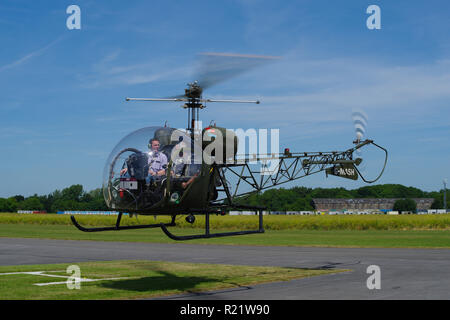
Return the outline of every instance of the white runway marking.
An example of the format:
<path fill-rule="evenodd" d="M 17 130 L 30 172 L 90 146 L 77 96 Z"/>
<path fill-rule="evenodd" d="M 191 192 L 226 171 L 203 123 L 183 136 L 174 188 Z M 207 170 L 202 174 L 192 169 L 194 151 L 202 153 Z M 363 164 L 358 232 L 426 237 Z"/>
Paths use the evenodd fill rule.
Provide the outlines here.
<path fill-rule="evenodd" d="M 65 271 L 58 271 L 43 271 L 21 272 L 0 273 L 0 277 L 2 275 L 17 275 L 21 274 L 26 275 L 30 275 L 43 276 L 52 277 L 63 278 L 67 279 L 71 276 L 55 275 L 54 275 L 43 273 L 46 272 L 66 272 Z M 106 278 L 97 279 L 81 278 L 73 278 L 73 277 L 70 279 L 80 282 L 95 282 L 97 281 L 116 280 L 130 279 L 133 277 L 128 277 Z M 42 286 L 52 285 L 63 284 L 67 284 L 67 280 L 65 281 L 58 282 L 40 283 L 36 283 L 33 285 Z"/>
<path fill-rule="evenodd" d="M 94 282 L 99 281 L 114 280 L 131 279 L 130 277 L 120 277 L 118 278 L 111 278 L 93 279 L 81 278 L 73 279 L 81 282 Z M 61 281 L 63 282 L 59 282 L 41 283 L 37 283 L 33 285 L 41 286 L 54 285 L 61 284 L 65 284 L 68 282 L 66 281 Z"/>

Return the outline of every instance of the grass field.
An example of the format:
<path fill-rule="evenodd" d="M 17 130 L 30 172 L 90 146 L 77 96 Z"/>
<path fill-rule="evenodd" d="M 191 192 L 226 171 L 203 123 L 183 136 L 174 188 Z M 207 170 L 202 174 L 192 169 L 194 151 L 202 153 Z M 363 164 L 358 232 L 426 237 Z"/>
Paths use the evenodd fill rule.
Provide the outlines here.
<path fill-rule="evenodd" d="M 126 299 L 143 298 L 190 292 L 195 292 L 247 286 L 259 283 L 278 281 L 285 281 L 324 274 L 340 272 L 345 270 L 315 270 L 291 268 L 242 266 L 199 264 L 152 261 L 109 261 L 105 262 L 90 262 L 78 263 L 81 279 L 97 280 L 90 282 L 79 282 L 80 289 L 69 289 L 66 284 L 67 278 L 73 274 L 65 272 L 70 264 L 37 265 L 25 266 L 0 266 L 0 300 L 26 300 L 45 299 L 49 300 L 90 299 Z M 17 274 L 21 272 L 36 272 L 42 270 L 44 275 L 32 274 Z M 116 280 L 99 280 L 113 278 Z M 59 283 L 47 285 L 55 282 Z"/>
<path fill-rule="evenodd" d="M 373 215 L 359 216 L 264 216 L 265 233 L 233 237 L 191 240 L 184 243 L 240 245 L 310 246 L 345 247 L 394 247 L 413 248 L 450 248 L 450 214 L 444 215 L 424 215 L 378 216 Z M 175 243 L 172 239 L 167 238 L 160 228 L 150 229 L 111 231 L 96 233 L 84 233 L 75 228 L 67 215 L 45 214 L 24 214 L 0 213 L 0 237 L 35 238 L 82 240 Z M 251 229 L 257 229 L 257 216 L 211 216 L 211 232 L 220 232 Z M 177 227 L 169 228 L 175 235 L 199 234 L 203 233 L 204 217 L 198 216 L 194 225 L 188 224 L 182 216 L 177 221 Z M 115 224 L 115 216 L 92 215 L 88 216 L 79 215 L 77 218 L 83 226 L 111 226 Z M 123 225 L 140 224 L 147 224 L 170 221 L 169 217 L 138 216 L 138 219 L 123 217 Z"/>
<path fill-rule="evenodd" d="M 233 288 L 240 288 L 260 283 L 279 281 L 287 281 L 300 278 L 344 271 L 346 270 L 311 270 L 291 268 L 241 266 L 182 263 L 155 261 L 109 261 L 77 263 L 81 271 L 81 278 L 87 278 L 94 281 L 80 283 L 81 289 L 69 290 L 65 282 L 70 274 L 65 271 L 70 264 L 13 266 L 0 266 L 0 300 L 37 300 L 41 299 L 54 300 L 133 299 Z M 412 216 L 264 216 L 266 233 L 220 238 L 192 240 L 180 243 L 199 244 L 286 246 L 356 247 L 409 248 L 450 248 L 450 215 Z M 69 216 L 51 214 L 35 215 L 0 213 L 0 237 L 138 242 L 173 243 L 159 228 L 88 233 L 81 232 L 72 225 Z M 257 229 L 257 216 L 211 216 L 211 232 L 222 232 L 240 229 Z M 198 234 L 203 233 L 204 218 L 199 216 L 193 225 L 186 223 L 183 216 L 177 219 L 177 226 L 170 229 L 176 235 Z M 76 217 L 83 226 L 111 226 L 115 224 L 115 216 L 83 216 Z M 123 217 L 124 225 L 169 222 L 169 217 L 140 217 L 138 219 Z M 35 272 L 44 271 L 40 274 L 16 274 L 20 272 Z M 35 285 L 50 282 L 58 282 L 51 285 Z"/>
<path fill-rule="evenodd" d="M 19 299 L 23 300 L 46 299 L 70 300 L 95 299 L 130 299 L 240 287 L 266 282 L 283 281 L 345 270 L 310 270 L 291 268 L 241 266 L 180 263 L 155 261 L 111 261 L 107 262 L 86 262 L 77 264 L 81 269 L 81 277 L 99 281 L 81 282 L 81 290 L 69 290 L 65 284 L 68 264 L 23 266 L 0 266 L 0 299 Z M 450 215 L 414 216 L 264 216 L 266 233 L 220 238 L 192 240 L 180 243 L 199 244 L 286 246 L 410 248 L 450 248 Z M 0 237 L 138 242 L 173 243 L 159 228 L 88 233 L 82 232 L 75 228 L 67 215 L 33 215 L 0 213 Z M 222 232 L 240 229 L 257 229 L 257 216 L 211 216 L 211 232 Z M 177 226 L 170 229 L 176 235 L 198 234 L 203 233 L 204 218 L 200 216 L 193 225 L 186 223 L 183 216 L 177 220 Z M 85 226 L 114 226 L 116 216 L 80 216 L 76 217 Z M 124 225 L 169 222 L 169 217 L 139 217 L 139 219 L 123 217 Z M 46 276 L 35 274 L 16 274 L 2 275 L 2 273 L 25 272 L 45 271 Z M 59 284 L 39 286 L 35 283 L 62 282 Z M 113 280 L 108 278 L 123 278 Z"/>
<path fill-rule="evenodd" d="M 450 214 L 440 214 L 438 215 L 345 215 L 303 216 L 270 215 L 264 216 L 264 226 L 266 230 L 450 230 Z M 49 225 L 72 225 L 70 216 L 53 214 L 32 214 L 0 213 L 0 224 L 26 224 Z M 213 215 L 210 219 L 213 227 L 221 229 L 257 229 L 258 220 L 257 216 L 217 216 Z M 77 219 L 82 225 L 93 226 L 114 225 L 117 216 L 91 215 L 78 215 Z M 135 218 L 124 217 L 121 225 L 149 224 L 159 222 L 169 222 L 170 218 L 166 216 L 158 216 L 156 220 L 153 216 L 139 216 Z M 177 227 L 190 229 L 195 228 L 202 228 L 204 224 L 204 216 L 196 216 L 196 222 L 192 224 L 187 223 L 181 215 L 177 220 Z"/>
<path fill-rule="evenodd" d="M 444 230 L 336 230 L 267 230 L 265 233 L 221 238 L 190 240 L 182 243 L 211 244 L 240 245 L 301 246 L 344 247 L 381 247 L 394 248 L 398 247 L 409 248 L 450 248 L 450 230 Z M 0 237 L 21 238 L 33 238 L 81 240 L 115 241 L 138 242 L 171 243 L 176 243 L 167 237 L 159 228 L 151 229 L 112 231 L 97 233 L 89 233 L 81 232 L 73 226 L 57 225 L 13 224 L 0 224 Z M 178 235 L 194 234 L 205 232 L 201 229 L 171 228 L 172 232 Z M 227 230 L 220 229 L 214 231 L 222 232 Z"/>

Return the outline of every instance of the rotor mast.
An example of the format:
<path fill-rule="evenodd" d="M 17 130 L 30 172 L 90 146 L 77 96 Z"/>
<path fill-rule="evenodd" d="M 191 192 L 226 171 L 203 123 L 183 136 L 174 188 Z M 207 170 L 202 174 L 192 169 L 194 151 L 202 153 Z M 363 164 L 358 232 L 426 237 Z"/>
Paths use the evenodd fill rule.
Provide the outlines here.
<path fill-rule="evenodd" d="M 201 104 L 202 88 L 198 85 L 198 81 L 194 81 L 193 83 L 188 83 L 188 88 L 185 89 L 185 95 L 187 98 L 187 103 L 182 106 L 183 108 L 188 109 L 188 125 L 187 130 L 190 131 L 192 136 L 194 135 L 196 121 L 200 120 L 199 119 L 199 110 L 205 108 L 205 106 Z"/>

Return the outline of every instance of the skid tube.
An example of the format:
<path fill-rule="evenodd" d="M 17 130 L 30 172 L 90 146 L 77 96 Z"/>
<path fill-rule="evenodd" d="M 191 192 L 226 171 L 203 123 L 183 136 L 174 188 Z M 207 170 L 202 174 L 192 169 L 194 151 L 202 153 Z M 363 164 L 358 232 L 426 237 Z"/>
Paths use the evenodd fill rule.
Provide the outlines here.
<path fill-rule="evenodd" d="M 205 214 L 205 233 L 196 235 L 177 236 L 173 234 L 167 229 L 165 225 L 161 224 L 160 226 L 163 231 L 167 236 L 173 240 L 180 241 L 198 239 L 213 238 L 231 236 L 243 235 L 259 233 L 264 233 L 263 222 L 263 208 L 257 207 L 245 207 L 236 207 L 239 208 L 252 209 L 258 212 L 259 218 L 259 228 L 256 230 L 249 230 L 233 232 L 217 233 L 210 233 L 210 224 L 209 217 L 211 213 L 216 214 L 221 214 L 223 211 L 213 211 L 209 210 L 201 211 L 195 211 L 195 213 Z"/>
<path fill-rule="evenodd" d="M 71 218 L 72 222 L 79 230 L 80 230 L 84 232 L 90 232 L 111 231 L 128 230 L 133 229 L 156 228 L 161 227 L 171 226 L 175 226 L 175 216 L 172 216 L 172 221 L 169 223 L 162 224 L 164 223 L 144 225 L 124 226 L 120 226 L 120 224 L 122 216 L 122 212 L 119 212 L 119 214 L 117 218 L 116 225 L 113 227 L 102 227 L 86 228 L 80 225 L 72 214 Z"/>
<path fill-rule="evenodd" d="M 144 225 L 124 226 L 120 226 L 121 219 L 123 213 L 119 212 L 115 226 L 111 227 L 98 227 L 88 228 L 81 226 L 73 215 L 71 217 L 72 222 L 80 231 L 87 232 L 115 231 L 135 229 L 154 228 L 161 228 L 166 235 L 173 240 L 179 241 L 196 239 L 211 238 L 231 236 L 251 234 L 260 233 L 264 233 L 263 222 L 263 208 L 259 207 L 254 207 L 241 206 L 237 207 L 232 207 L 238 209 L 252 209 L 259 214 L 259 228 L 256 230 L 248 230 L 232 232 L 218 233 L 211 233 L 210 230 L 210 219 L 209 221 L 210 214 L 222 214 L 224 211 L 198 210 L 193 211 L 190 213 L 205 214 L 205 233 L 203 234 L 196 235 L 176 236 L 169 231 L 167 227 L 175 226 L 175 220 L 176 216 L 174 214 L 170 223 L 163 223 Z"/>

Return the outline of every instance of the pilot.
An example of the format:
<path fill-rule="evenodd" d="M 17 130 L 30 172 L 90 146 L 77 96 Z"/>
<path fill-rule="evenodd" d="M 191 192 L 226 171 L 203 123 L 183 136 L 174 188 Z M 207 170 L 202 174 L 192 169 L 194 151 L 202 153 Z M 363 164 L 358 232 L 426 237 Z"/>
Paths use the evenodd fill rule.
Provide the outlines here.
<path fill-rule="evenodd" d="M 148 153 L 148 157 L 149 177 L 147 178 L 147 182 L 151 181 L 158 177 L 163 177 L 165 174 L 165 170 L 167 166 L 168 161 L 167 156 L 163 153 L 159 151 L 160 143 L 161 142 L 157 139 L 154 138 L 149 141 L 148 147 L 149 145 L 150 152 Z M 127 173 L 127 168 L 123 168 L 120 172 L 120 175 L 123 175 Z"/>
<path fill-rule="evenodd" d="M 161 177 L 165 175 L 168 161 L 167 157 L 164 153 L 159 151 L 160 143 L 159 139 L 154 138 L 149 141 L 149 145 L 150 149 L 148 160 L 150 181 L 157 177 Z"/>

